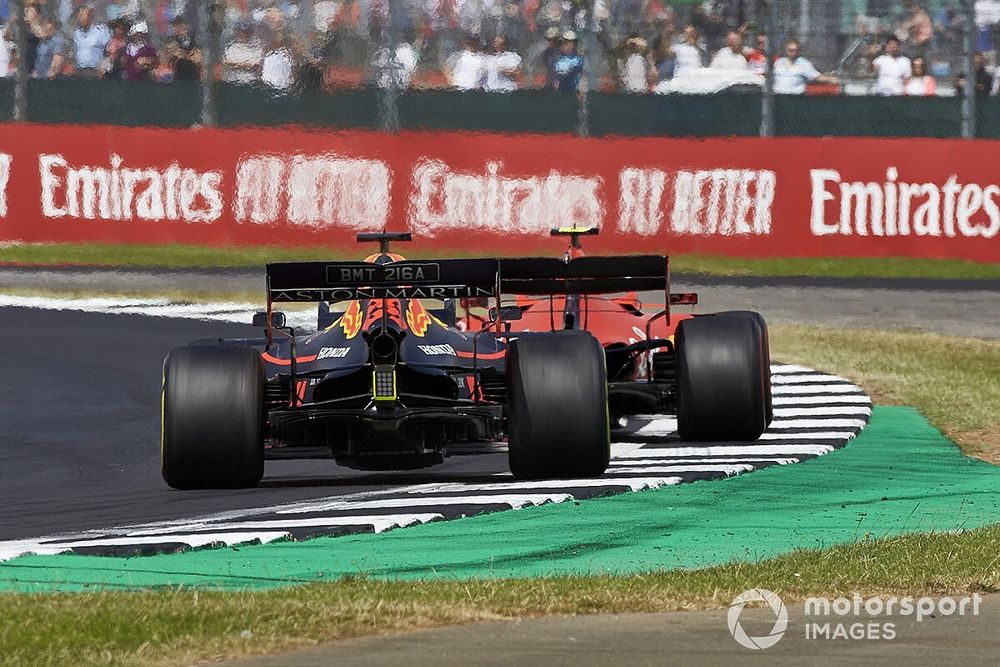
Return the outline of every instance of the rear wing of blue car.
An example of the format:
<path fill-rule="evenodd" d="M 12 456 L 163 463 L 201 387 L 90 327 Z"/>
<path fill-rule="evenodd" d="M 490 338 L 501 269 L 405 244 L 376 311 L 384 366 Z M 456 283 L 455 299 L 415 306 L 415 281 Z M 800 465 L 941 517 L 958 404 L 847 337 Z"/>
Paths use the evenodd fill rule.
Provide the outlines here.
<path fill-rule="evenodd" d="M 311 262 L 271 263 L 266 266 L 268 301 L 277 303 L 331 301 L 377 298 L 449 298 L 498 297 L 503 294 L 545 295 L 588 294 L 657 290 L 668 290 L 669 273 L 667 257 L 651 255 L 647 256 L 613 256 L 576 258 L 568 262 L 553 258 L 408 260 L 382 264 L 355 262 Z"/>
<path fill-rule="evenodd" d="M 481 259 L 406 260 L 383 264 L 359 262 L 311 262 L 271 263 L 266 266 L 267 285 L 269 302 L 299 302 L 336 301 L 377 298 L 458 298 L 494 295 L 497 287 L 498 269 L 496 260 Z"/>

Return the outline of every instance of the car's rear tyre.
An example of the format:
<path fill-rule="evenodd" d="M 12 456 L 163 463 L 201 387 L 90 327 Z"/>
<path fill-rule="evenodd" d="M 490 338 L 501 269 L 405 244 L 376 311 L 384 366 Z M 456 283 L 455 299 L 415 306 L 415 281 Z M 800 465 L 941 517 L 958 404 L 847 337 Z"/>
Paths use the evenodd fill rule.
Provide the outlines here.
<path fill-rule="evenodd" d="M 759 325 L 750 317 L 706 316 L 685 320 L 678 326 L 676 335 L 677 355 L 677 407 L 678 431 L 682 439 L 694 441 L 713 441 L 757 440 L 766 427 L 765 376 L 770 374 L 764 359 Z"/>
<path fill-rule="evenodd" d="M 262 363 L 258 352 L 252 348 L 229 346 L 193 346 L 174 349 L 164 361 L 163 375 L 161 451 L 162 475 L 167 484 L 176 489 L 229 488 L 248 488 L 258 484 L 264 472 L 264 383 Z"/>
<path fill-rule="evenodd" d="M 762 315 L 753 311 L 725 311 L 717 314 L 717 316 L 744 318 L 754 321 L 759 327 L 762 344 L 763 367 L 765 371 L 763 375 L 766 416 L 766 422 L 769 426 L 773 419 L 773 409 L 772 388 L 770 367 L 769 336 L 766 322 Z"/>
<path fill-rule="evenodd" d="M 610 443 L 605 356 L 598 340 L 584 331 L 562 331 L 549 334 L 519 338 L 511 341 L 507 356 L 508 411 L 507 422 L 510 469 L 517 479 L 572 478 L 599 476 L 606 470 L 610 457 Z"/>

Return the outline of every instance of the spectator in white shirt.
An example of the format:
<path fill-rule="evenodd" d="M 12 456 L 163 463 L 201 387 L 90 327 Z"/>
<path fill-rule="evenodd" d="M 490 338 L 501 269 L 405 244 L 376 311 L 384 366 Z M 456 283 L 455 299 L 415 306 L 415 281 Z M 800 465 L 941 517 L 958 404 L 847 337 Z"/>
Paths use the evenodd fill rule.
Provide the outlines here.
<path fill-rule="evenodd" d="M 390 49 L 382 48 L 375 52 L 372 59 L 372 65 L 376 75 L 376 83 L 380 88 L 387 89 L 392 83 L 397 89 L 404 90 L 409 88 L 414 74 L 417 68 L 420 56 L 407 38 L 395 47 L 391 63 L 389 57 Z"/>
<path fill-rule="evenodd" d="M 711 62 L 711 68 L 718 69 L 744 71 L 748 71 L 748 62 L 743 49 L 743 38 L 741 33 L 734 30 L 727 32 L 726 41 L 726 46 L 718 51 Z"/>
<path fill-rule="evenodd" d="M 226 48 L 223 55 L 223 79 L 228 82 L 237 84 L 250 85 L 260 80 L 262 63 L 264 59 L 264 47 L 261 42 L 253 37 L 254 28 L 249 22 L 238 24 L 235 38 Z"/>
<path fill-rule="evenodd" d="M 263 83 L 279 91 L 289 91 L 295 83 L 295 68 L 296 64 L 290 40 L 283 30 L 282 30 L 275 32 L 269 48 L 263 57 L 262 66 L 262 79 Z"/>
<path fill-rule="evenodd" d="M 14 74 L 13 65 L 14 60 L 13 56 L 14 50 L 14 44 L 10 41 L 11 33 L 9 25 L 5 24 L 0 27 L 0 78 L 5 78 Z"/>
<path fill-rule="evenodd" d="M 692 25 L 687 25 L 684 29 L 684 41 L 674 47 L 675 61 L 674 77 L 678 77 L 691 74 L 704 66 L 705 51 L 700 44 L 700 36 L 696 28 Z"/>
<path fill-rule="evenodd" d="M 786 44 L 786 55 L 774 62 L 774 93 L 779 94 L 801 95 L 805 93 L 808 83 L 812 82 L 825 83 L 838 83 L 836 78 L 820 74 L 809 60 L 800 55 L 800 44 L 795 40 L 789 40 Z"/>
<path fill-rule="evenodd" d="M 452 57 L 451 76 L 451 83 L 454 88 L 461 90 L 474 90 L 482 88 L 485 71 L 483 59 L 478 38 L 471 36 L 466 39 L 464 49 Z"/>
<path fill-rule="evenodd" d="M 518 54 L 510 50 L 507 37 L 498 35 L 493 40 L 493 53 L 485 57 L 485 90 L 492 92 L 512 92 L 518 88 L 515 78 L 520 71 L 522 60 Z"/>
<path fill-rule="evenodd" d="M 82 5 L 78 11 L 77 18 L 78 27 L 74 33 L 73 38 L 76 69 L 76 75 L 91 78 L 98 78 L 102 72 L 101 66 L 104 58 L 105 48 L 111 39 L 111 33 L 107 26 L 93 23 L 93 8 L 89 5 Z"/>
<path fill-rule="evenodd" d="M 888 39 L 885 46 L 885 52 L 872 60 L 872 68 L 876 76 L 876 94 L 884 96 L 903 95 L 906 84 L 912 75 L 911 61 L 907 57 L 900 55 L 900 40 L 893 36 Z"/>
<path fill-rule="evenodd" d="M 621 67 L 622 84 L 625 91 L 632 93 L 644 93 L 649 91 L 649 62 L 646 57 L 647 41 L 637 36 L 632 36 L 626 42 L 626 51 L 628 55 Z"/>

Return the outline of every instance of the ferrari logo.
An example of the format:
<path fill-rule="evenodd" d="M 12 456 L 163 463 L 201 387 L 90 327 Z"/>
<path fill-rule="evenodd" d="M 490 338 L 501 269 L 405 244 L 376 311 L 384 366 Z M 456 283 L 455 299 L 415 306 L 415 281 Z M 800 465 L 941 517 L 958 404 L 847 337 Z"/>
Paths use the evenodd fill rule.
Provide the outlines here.
<path fill-rule="evenodd" d="M 424 336 L 431 320 L 429 314 L 418 299 L 409 299 L 406 315 L 406 320 L 410 330 L 415 335 L 419 337 Z"/>
<path fill-rule="evenodd" d="M 341 319 L 339 323 L 344 332 L 347 339 L 352 339 L 359 333 L 364 318 L 359 301 L 356 300 L 351 302 Z"/>

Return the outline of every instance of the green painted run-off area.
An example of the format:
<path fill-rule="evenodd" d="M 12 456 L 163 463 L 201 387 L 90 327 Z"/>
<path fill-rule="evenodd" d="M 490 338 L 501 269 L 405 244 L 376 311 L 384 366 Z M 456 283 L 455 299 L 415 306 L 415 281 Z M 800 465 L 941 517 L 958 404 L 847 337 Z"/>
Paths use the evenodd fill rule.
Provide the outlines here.
<path fill-rule="evenodd" d="M 377 535 L 370 534 L 132 558 L 78 556 L 26 556 L 0 565 L 0 591 L 70 591 L 97 587 L 120 588 L 182 585 L 225 588 L 265 588 L 358 575 L 389 578 L 517 577 L 577 573 L 636 573 L 654 570 L 710 566 L 735 560 L 756 561 L 800 548 L 814 548 L 916 532 L 970 529 L 1000 522 L 1000 468 L 966 457 L 912 408 L 877 407 L 863 433 L 843 449 L 800 464 L 774 467 L 721 481 L 699 482 L 599 499 L 551 505 L 428 524 Z"/>

